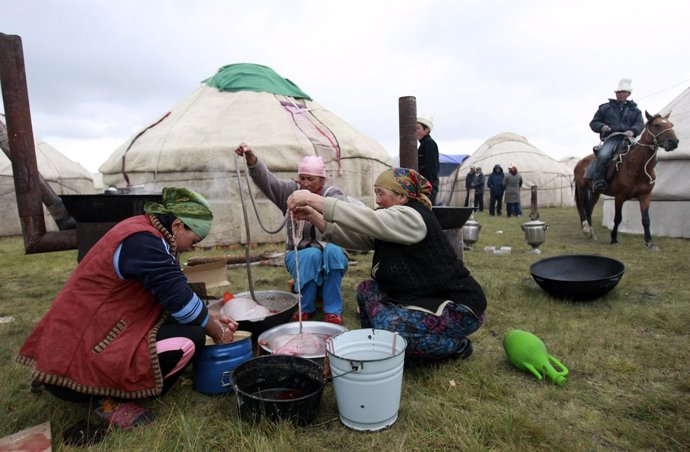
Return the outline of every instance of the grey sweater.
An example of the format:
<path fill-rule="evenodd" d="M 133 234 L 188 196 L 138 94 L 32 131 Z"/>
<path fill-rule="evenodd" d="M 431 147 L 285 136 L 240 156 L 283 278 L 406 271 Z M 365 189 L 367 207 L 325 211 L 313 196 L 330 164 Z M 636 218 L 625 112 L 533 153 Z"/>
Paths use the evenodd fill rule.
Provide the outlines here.
<path fill-rule="evenodd" d="M 299 189 L 299 185 L 294 180 L 283 180 L 278 178 L 257 158 L 256 164 L 249 167 L 249 174 L 253 181 L 270 201 L 274 203 L 285 215 L 287 211 L 287 199 L 293 192 Z M 323 249 L 324 244 L 329 240 L 324 239 L 320 231 L 308 222 L 304 221 L 299 221 L 296 233 L 296 237 L 299 243 L 297 249 L 304 249 L 310 247 L 315 247 Z M 336 199 L 346 200 L 346 196 L 340 188 L 333 186 L 324 189 L 325 196 Z M 291 221 L 287 221 L 287 227 L 286 250 L 294 250 L 293 240 L 292 227 Z"/>

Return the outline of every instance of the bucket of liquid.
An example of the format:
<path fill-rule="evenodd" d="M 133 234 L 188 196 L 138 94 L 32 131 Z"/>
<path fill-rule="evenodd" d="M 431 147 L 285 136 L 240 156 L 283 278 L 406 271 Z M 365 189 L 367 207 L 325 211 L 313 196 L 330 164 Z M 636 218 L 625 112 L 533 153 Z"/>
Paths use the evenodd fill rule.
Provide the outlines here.
<path fill-rule="evenodd" d="M 405 351 L 407 344 L 405 339 L 397 334 L 389 331 L 376 329 L 359 329 L 345 332 L 331 338 L 327 344 L 326 349 L 333 380 L 340 420 L 345 426 L 362 431 L 376 431 L 390 426 L 397 420 L 401 394 Z"/>

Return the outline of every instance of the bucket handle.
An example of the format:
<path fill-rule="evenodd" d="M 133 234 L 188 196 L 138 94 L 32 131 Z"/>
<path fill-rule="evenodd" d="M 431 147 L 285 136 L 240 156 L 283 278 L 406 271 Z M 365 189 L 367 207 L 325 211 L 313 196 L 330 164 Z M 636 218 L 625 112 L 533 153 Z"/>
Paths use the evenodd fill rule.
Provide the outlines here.
<path fill-rule="evenodd" d="M 359 362 L 351 361 L 350 360 L 351 370 L 339 375 L 332 375 L 327 378 L 331 381 L 336 378 L 344 376 L 349 374 L 355 372 L 362 370 L 364 367 L 364 363 L 360 361 Z"/>
<path fill-rule="evenodd" d="M 220 375 L 220 380 L 221 386 L 225 388 L 225 387 L 232 386 L 233 384 L 232 379 L 230 375 L 232 371 L 225 371 Z M 226 376 L 227 378 L 227 383 L 226 380 Z"/>

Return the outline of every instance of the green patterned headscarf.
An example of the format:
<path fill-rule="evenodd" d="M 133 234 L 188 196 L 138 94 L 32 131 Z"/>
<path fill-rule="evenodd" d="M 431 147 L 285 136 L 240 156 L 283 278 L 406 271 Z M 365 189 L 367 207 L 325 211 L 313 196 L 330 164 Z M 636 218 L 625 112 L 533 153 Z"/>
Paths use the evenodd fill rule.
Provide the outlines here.
<path fill-rule="evenodd" d="M 206 237 L 210 231 L 213 216 L 209 204 L 205 198 L 201 195 L 185 188 L 166 187 L 162 189 L 163 199 L 163 204 L 152 202 L 147 202 L 144 206 L 144 211 L 149 214 L 172 214 L 178 218 L 198 236 L 202 239 Z"/>
<path fill-rule="evenodd" d="M 419 173 L 413 169 L 405 168 L 393 167 L 382 172 L 377 178 L 374 185 L 391 190 L 395 193 L 403 195 L 420 202 L 430 210 L 432 205 L 429 197 L 431 192 L 431 183 Z"/>

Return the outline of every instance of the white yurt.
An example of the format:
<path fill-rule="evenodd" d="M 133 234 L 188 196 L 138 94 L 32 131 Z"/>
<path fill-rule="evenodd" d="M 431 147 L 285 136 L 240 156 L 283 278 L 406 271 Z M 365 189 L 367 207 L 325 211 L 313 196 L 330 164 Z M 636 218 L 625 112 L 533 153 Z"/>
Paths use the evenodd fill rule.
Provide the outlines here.
<path fill-rule="evenodd" d="M 81 165 L 67 158 L 53 147 L 38 137 L 34 136 L 36 159 L 39 172 L 48 183 L 56 194 L 87 194 L 95 192 L 92 177 L 88 170 Z M 0 236 L 18 235 L 22 234 L 17 206 L 11 161 L 7 157 L 4 152 L 0 152 L 0 208 L 3 213 L 3 219 L 0 223 Z M 7 133 L 5 116 L 0 113 L 0 142 L 7 146 Z M 51 231 L 57 231 L 58 229 L 47 209 L 43 208 L 46 221 L 46 230 Z"/>
<path fill-rule="evenodd" d="M 506 175 L 510 166 L 515 165 L 523 179 L 523 186 L 521 192 L 521 202 L 524 212 L 531 204 L 531 186 L 538 186 L 538 207 L 551 207 L 574 206 L 574 200 L 572 181 L 572 172 L 565 166 L 528 142 L 525 137 L 509 132 L 504 132 L 487 140 L 463 162 L 453 198 L 452 205 L 462 205 L 466 196 L 465 181 L 469 166 L 481 167 L 486 182 L 496 163 L 500 165 Z M 484 195 L 485 199 L 484 204 L 488 207 L 489 195 L 489 190 L 485 188 Z"/>
<path fill-rule="evenodd" d="M 572 172 L 573 172 L 575 167 L 577 164 L 584 156 L 580 157 L 570 156 L 559 159 L 560 164 L 561 163 Z"/>
<path fill-rule="evenodd" d="M 671 112 L 669 119 L 674 125 L 674 129 L 679 142 L 678 149 L 669 152 L 659 148 L 657 155 L 656 180 L 652 193 L 652 201 L 649 209 L 650 219 L 650 229 L 652 236 L 662 236 L 690 238 L 690 173 L 690 88 L 688 88 L 666 106 L 659 113 L 663 115 Z M 624 203 L 622 211 L 622 221 L 618 228 L 620 232 L 643 234 L 640 209 L 637 200 L 630 200 Z M 602 224 L 612 230 L 615 211 L 615 202 L 611 197 L 604 200 Z"/>
<path fill-rule="evenodd" d="M 390 164 L 391 158 L 382 146 L 313 100 L 291 81 L 280 76 L 268 67 L 252 64 L 235 64 L 225 66 L 159 119 L 121 145 L 99 169 L 105 187 L 130 188 L 129 192 L 159 193 L 164 186 L 183 186 L 201 193 L 209 200 L 214 214 L 213 229 L 202 245 L 211 246 L 246 243 L 246 233 L 235 162 L 240 169 L 244 200 L 250 223 L 250 239 L 252 243 L 279 242 L 285 240 L 285 231 L 275 234 L 265 233 L 258 224 L 247 190 L 243 159 L 236 158 L 234 150 L 241 142 L 247 143 L 274 174 L 282 178 L 295 178 L 298 165 L 303 156 L 316 155 L 323 157 L 327 170 L 327 185 L 337 185 L 350 196 L 357 198 L 370 206 L 374 205 L 373 183 L 377 175 Z M 283 220 L 283 214 L 252 184 L 252 191 L 262 224 L 268 229 L 275 229 Z"/>

